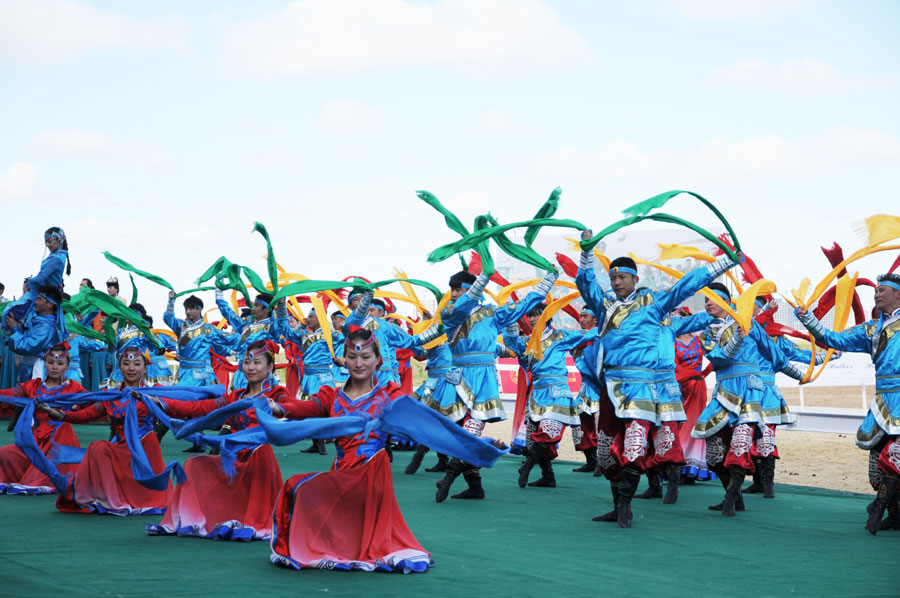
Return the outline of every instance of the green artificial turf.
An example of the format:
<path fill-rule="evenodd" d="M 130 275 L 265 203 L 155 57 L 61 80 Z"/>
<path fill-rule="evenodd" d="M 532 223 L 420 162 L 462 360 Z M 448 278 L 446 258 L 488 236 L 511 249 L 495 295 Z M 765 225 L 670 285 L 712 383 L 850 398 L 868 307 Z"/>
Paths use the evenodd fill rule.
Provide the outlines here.
<path fill-rule="evenodd" d="M 270 565 L 268 543 L 233 543 L 193 538 L 145 536 L 144 524 L 158 522 L 159 516 L 120 517 L 58 513 L 53 506 L 54 497 L 0 496 L 0 596 L 302 596 L 318 594 L 332 596 L 617 596 L 642 594 L 674 596 L 897 595 L 900 591 L 896 577 L 900 532 L 883 532 L 874 538 L 864 530 L 865 508 L 871 497 L 859 494 L 779 485 L 774 501 L 748 494 L 747 510 L 731 520 L 705 508 L 721 500 L 723 492 L 718 481 L 683 487 L 677 505 L 663 505 L 660 500 L 634 500 L 634 527 L 624 531 L 615 524 L 591 522 L 591 517 L 612 508 L 606 481 L 572 471 L 572 463 L 556 462 L 557 489 L 518 488 L 515 480 L 520 458 L 505 457 L 491 470 L 483 470 L 487 500 L 434 502 L 434 483 L 441 475 L 423 472 L 436 458 L 431 452 L 417 475 L 402 474 L 412 452 L 395 453 L 394 480 L 398 500 L 409 526 L 436 563 L 428 573 L 411 575 L 316 570 L 292 571 Z M 275 448 L 284 476 L 328 469 L 332 456 L 299 454 L 303 446 Z M 107 427 L 86 425 L 75 427 L 83 445 L 108 436 Z M 184 444 L 167 436 L 163 442 L 164 458 L 185 460 Z M 12 443 L 12 433 L 0 432 L 0 444 Z M 465 488 L 460 477 L 452 491 Z"/>

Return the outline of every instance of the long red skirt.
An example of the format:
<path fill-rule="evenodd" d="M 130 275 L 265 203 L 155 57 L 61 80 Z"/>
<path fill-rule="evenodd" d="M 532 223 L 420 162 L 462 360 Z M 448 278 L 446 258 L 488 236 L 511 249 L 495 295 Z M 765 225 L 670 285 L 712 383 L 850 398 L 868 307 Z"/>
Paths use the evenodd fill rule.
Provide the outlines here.
<path fill-rule="evenodd" d="M 272 512 L 283 483 L 281 471 L 270 445 L 262 445 L 256 449 L 243 451 L 235 465 L 237 472 L 232 482 L 228 480 L 218 456 L 193 456 L 185 462 L 186 483 L 176 486 L 160 525 L 146 525 L 148 535 L 178 535 L 230 540 L 269 540 L 272 534 Z"/>
<path fill-rule="evenodd" d="M 715 479 L 716 475 L 709 470 L 706 461 L 706 440 L 691 438 L 691 432 L 699 417 L 706 405 L 707 391 L 705 379 L 688 379 L 680 383 L 683 403 L 687 419 L 682 425 L 678 435 L 683 450 L 685 462 L 682 472 L 684 476 L 701 480 Z"/>
<path fill-rule="evenodd" d="M 56 503 L 57 509 L 64 512 L 97 513 L 119 515 L 162 514 L 172 492 L 171 484 L 163 491 L 150 490 L 134 479 L 131 467 L 131 455 L 126 444 L 114 444 L 107 441 L 94 441 L 88 445 L 87 451 L 76 471 L 75 478 L 67 493 L 58 497 Z M 149 432 L 142 439 L 142 444 L 154 472 L 161 472 L 165 466 L 156 434 Z"/>
<path fill-rule="evenodd" d="M 0 446 L 0 493 L 37 495 L 58 493 L 49 478 L 32 465 L 27 456 L 15 445 Z M 57 427 L 52 436 L 38 445 L 46 456 L 52 444 L 51 439 L 61 445 L 81 447 L 71 424 L 64 423 Z M 65 464 L 58 466 L 58 470 L 64 475 L 74 472 L 78 464 Z"/>
<path fill-rule="evenodd" d="M 424 572 L 432 565 L 430 554 L 423 549 L 407 526 L 395 499 L 389 461 L 384 451 L 380 451 L 362 465 L 342 470 L 294 475 L 286 482 L 275 506 L 271 561 L 275 564 L 296 569 L 312 568 L 373 571 Z"/>

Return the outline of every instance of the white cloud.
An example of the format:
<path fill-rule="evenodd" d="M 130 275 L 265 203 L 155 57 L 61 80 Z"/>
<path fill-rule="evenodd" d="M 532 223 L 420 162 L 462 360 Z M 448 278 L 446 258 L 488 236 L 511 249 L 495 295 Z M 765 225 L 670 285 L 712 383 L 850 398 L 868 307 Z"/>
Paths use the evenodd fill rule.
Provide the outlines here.
<path fill-rule="evenodd" d="M 669 4 L 672 9 L 683 17 L 696 20 L 713 21 L 765 21 L 790 12 L 803 8 L 812 3 L 811 0 L 671 0 Z"/>
<path fill-rule="evenodd" d="M 845 92 L 861 89 L 878 88 L 898 85 L 900 78 L 887 76 L 865 78 L 852 76 L 841 73 L 824 61 L 812 58 L 786 60 L 780 63 L 773 63 L 759 58 L 740 59 L 727 66 L 715 70 L 707 80 L 710 84 L 743 88 L 753 88 L 806 95 Z"/>
<path fill-rule="evenodd" d="M 92 51 L 107 49 L 156 50 L 160 49 L 182 51 L 188 47 L 186 27 L 179 17 L 138 20 L 119 12 L 98 10 L 86 4 L 64 0 L 0 0 L 0 59 L 40 64 L 62 62 Z"/>
<path fill-rule="evenodd" d="M 526 135 L 534 133 L 534 128 L 529 124 L 516 120 L 507 113 L 501 110 L 488 110 L 478 114 L 476 126 L 483 131 L 492 133 L 511 134 L 517 135 L 524 134 Z"/>
<path fill-rule="evenodd" d="M 96 131 L 74 129 L 50 129 L 39 132 L 30 139 L 26 146 L 29 151 L 44 153 L 68 155 L 100 159 L 114 165 L 151 168 L 161 168 L 169 166 L 171 162 L 169 155 L 165 148 L 145 140 L 134 138 L 113 139 Z"/>
<path fill-rule="evenodd" d="M 696 183 L 745 182 L 800 177 L 858 167 L 875 167 L 894 164 L 900 166 L 900 141 L 880 131 L 854 128 L 835 128 L 814 136 L 792 140 L 785 139 L 777 135 L 770 135 L 734 140 L 723 137 L 713 138 L 696 148 L 667 148 L 654 151 L 643 150 L 632 144 L 620 142 L 608 144 L 594 152 L 566 149 L 539 155 L 534 166 L 541 173 L 548 176 L 598 181 L 607 181 L 645 176 Z"/>
<path fill-rule="evenodd" d="M 447 67 L 471 71 L 488 72 L 562 67 L 594 61 L 594 54 L 588 42 L 575 28 L 562 23 L 555 11 L 540 0 L 444 0 L 428 3 L 391 0 L 294 0 L 283 9 L 247 22 L 222 22 L 221 58 L 228 68 L 242 74 L 267 77 L 329 72 L 353 72 L 388 68 Z"/>
<path fill-rule="evenodd" d="M 378 128 L 384 124 L 384 118 L 380 110 L 358 99 L 350 98 L 342 98 L 331 101 L 324 106 L 316 118 L 315 125 L 326 133 L 351 134 L 364 133 Z"/>
<path fill-rule="evenodd" d="M 32 164 L 20 161 L 14 164 L 4 173 L 0 174 L 0 202 L 11 200 L 29 199 L 37 193 L 40 181 L 40 172 L 38 167 Z"/>

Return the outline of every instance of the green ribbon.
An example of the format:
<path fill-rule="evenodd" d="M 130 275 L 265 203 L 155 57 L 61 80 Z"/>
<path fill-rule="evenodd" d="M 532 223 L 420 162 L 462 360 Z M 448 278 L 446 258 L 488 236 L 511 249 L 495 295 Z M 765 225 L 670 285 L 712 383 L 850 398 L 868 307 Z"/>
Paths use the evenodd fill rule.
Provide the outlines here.
<path fill-rule="evenodd" d="M 147 337 L 151 344 L 157 348 L 163 348 L 140 315 L 126 306 L 119 300 L 97 290 L 84 287 L 68 301 L 64 303 L 64 308 L 79 313 L 86 313 L 95 308 L 100 310 L 108 316 L 105 323 L 107 334 L 111 333 L 112 319 L 116 318 L 129 322 L 135 326 Z"/>
<path fill-rule="evenodd" d="M 332 291 L 350 287 L 360 291 L 373 291 L 378 288 L 400 281 L 408 282 L 413 285 L 425 288 L 433 294 L 438 302 L 442 299 L 443 295 L 438 287 L 429 282 L 418 279 L 406 279 L 396 278 L 368 283 L 358 277 L 350 281 L 316 280 L 306 280 L 293 282 L 281 287 L 273 298 L 273 303 L 289 296 L 313 293 L 324 291 Z"/>
<path fill-rule="evenodd" d="M 108 251 L 104 251 L 103 254 L 106 259 L 123 270 L 130 272 L 156 283 L 169 289 L 174 291 L 174 288 L 168 281 L 157 275 L 138 269 L 131 264 L 113 255 Z"/>
<path fill-rule="evenodd" d="M 129 271 L 129 277 L 132 287 L 132 295 L 130 305 L 137 303 L 138 299 L 138 289 L 136 285 L 133 276 Z"/>
<path fill-rule="evenodd" d="M 108 346 L 113 347 L 115 346 L 115 336 L 113 333 L 111 336 L 94 330 L 79 323 L 72 314 L 67 312 L 65 315 L 66 326 L 69 331 L 86 337 L 104 341 Z"/>
<path fill-rule="evenodd" d="M 254 222 L 253 232 L 258 232 L 265 239 L 267 246 L 267 268 L 273 292 L 277 292 L 278 288 L 278 272 L 277 265 L 269 235 L 265 226 L 259 222 Z"/>
<path fill-rule="evenodd" d="M 537 212 L 533 219 L 540 219 L 551 218 L 556 212 L 558 208 L 559 200 L 561 193 L 561 188 L 557 187 L 553 191 L 548 199 Z M 530 248 L 539 231 L 539 227 L 529 227 L 526 231 L 524 237 L 526 245 Z"/>

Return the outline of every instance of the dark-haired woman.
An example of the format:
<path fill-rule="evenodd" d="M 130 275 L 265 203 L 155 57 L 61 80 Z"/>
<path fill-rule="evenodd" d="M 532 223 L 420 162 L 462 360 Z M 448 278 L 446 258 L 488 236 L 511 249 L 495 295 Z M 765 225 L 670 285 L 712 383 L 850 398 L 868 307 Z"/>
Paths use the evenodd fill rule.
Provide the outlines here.
<path fill-rule="evenodd" d="M 171 485 L 164 490 L 152 490 L 135 480 L 132 470 L 132 456 L 125 439 L 125 419 L 131 398 L 96 402 L 78 411 L 60 411 L 43 405 L 39 406 L 54 420 L 72 423 L 84 423 L 108 416 L 112 435 L 111 441 L 95 441 L 90 443 L 65 494 L 60 494 L 56 503 L 57 509 L 64 512 L 111 514 L 116 515 L 160 514 L 164 508 L 171 493 Z M 138 434 L 148 461 L 154 472 L 159 473 L 165 468 L 157 436 L 153 432 L 154 419 L 145 405 L 140 400 L 136 403 Z M 137 347 L 127 347 L 118 360 L 123 379 L 119 389 L 144 387 L 148 358 Z"/>
<path fill-rule="evenodd" d="M 280 468 L 270 445 L 262 444 L 239 452 L 235 464 L 236 474 L 231 476 L 226 475 L 219 456 L 200 455 L 189 458 L 185 463 L 186 482 L 178 485 L 172 495 L 161 523 L 147 526 L 146 530 L 149 535 L 176 535 L 245 541 L 270 539 L 272 531 L 272 511 L 283 481 Z M 275 402 L 291 402 L 285 388 L 271 385 L 269 380 L 274 364 L 274 342 L 260 341 L 250 346 L 243 357 L 243 371 L 248 385 L 218 398 L 196 401 L 160 400 L 160 404 L 171 416 L 183 419 L 201 417 L 219 408 L 243 399 L 263 397 Z M 254 408 L 250 408 L 232 416 L 224 425 L 226 432 L 237 432 L 257 425 Z"/>
<path fill-rule="evenodd" d="M 276 564 L 297 569 L 318 568 L 373 571 L 424 572 L 432 565 L 430 554 L 423 549 L 405 523 L 394 496 L 389 458 L 384 450 L 386 435 L 377 428 L 336 438 L 337 457 L 330 472 L 298 474 L 285 483 L 275 508 L 271 561 Z M 317 417 L 357 416 L 369 420 L 377 419 L 403 393 L 393 380 L 382 384 L 375 375 L 382 362 L 377 339 L 371 331 L 355 327 L 348 334 L 345 343 L 344 361 L 351 377 L 343 387 L 323 387 L 308 400 L 272 406 L 273 414 L 294 419 Z M 445 434 L 464 436 L 469 445 L 490 445 L 452 426 Z"/>
<path fill-rule="evenodd" d="M 69 364 L 68 345 L 64 343 L 52 346 L 44 356 L 45 370 L 44 378 L 36 378 L 9 389 L 0 390 L 0 395 L 32 398 L 38 401 L 63 394 L 84 392 L 84 388 L 76 381 L 66 379 L 65 375 Z M 12 444 L 0 447 L 0 494 L 52 494 L 58 492 L 49 478 L 33 466 L 24 452 Z M 46 413 L 36 410 L 33 417 L 32 427 L 35 439 L 41 451 L 47 455 L 53 443 L 70 446 L 80 446 L 77 438 L 70 424 L 50 421 Z M 74 471 L 75 465 L 60 465 L 58 469 L 64 475 Z"/>

